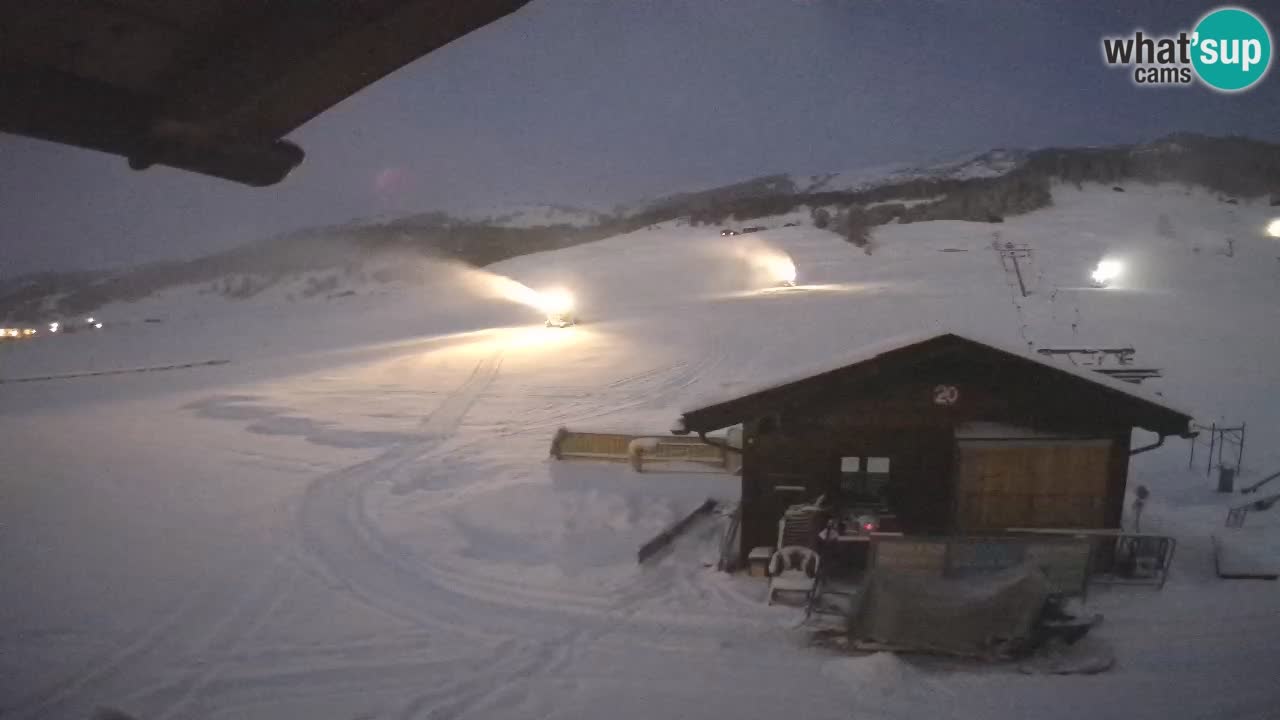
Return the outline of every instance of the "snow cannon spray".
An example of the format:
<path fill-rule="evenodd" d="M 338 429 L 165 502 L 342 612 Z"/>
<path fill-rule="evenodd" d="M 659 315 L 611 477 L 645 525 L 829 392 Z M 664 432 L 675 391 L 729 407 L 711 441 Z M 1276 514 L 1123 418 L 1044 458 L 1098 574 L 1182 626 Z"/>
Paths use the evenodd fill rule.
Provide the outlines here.
<path fill-rule="evenodd" d="M 567 327 L 576 323 L 573 316 L 574 296 L 566 289 L 557 287 L 543 290 L 536 290 L 512 278 L 481 270 L 467 269 L 465 279 L 479 294 L 526 306 L 545 316 L 547 326 Z"/>
<path fill-rule="evenodd" d="M 1110 287 L 1124 272 L 1124 265 L 1121 261 L 1109 258 L 1101 260 L 1091 274 L 1092 286 L 1098 288 L 1103 288 Z"/>
<path fill-rule="evenodd" d="M 795 287 L 797 283 L 797 268 L 791 257 L 783 251 L 755 238 L 736 238 L 729 252 L 736 258 L 745 262 L 751 269 L 754 282 L 780 287 Z"/>

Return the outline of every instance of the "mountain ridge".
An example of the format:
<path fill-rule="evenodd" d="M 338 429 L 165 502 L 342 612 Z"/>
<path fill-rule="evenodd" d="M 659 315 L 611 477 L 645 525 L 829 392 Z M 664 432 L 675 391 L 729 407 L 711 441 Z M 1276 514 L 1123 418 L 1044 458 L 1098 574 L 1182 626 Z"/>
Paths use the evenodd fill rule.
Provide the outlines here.
<path fill-rule="evenodd" d="M 0 317 L 9 322 L 40 322 L 51 316 L 76 316 L 110 303 L 138 299 L 177 285 L 221 283 L 229 297 L 250 297 L 260 290 L 309 273 L 336 272 L 351 276 L 373 259 L 392 253 L 448 259 L 481 266 L 515 256 L 581 244 L 671 221 L 714 226 L 816 208 L 828 208 L 838 219 L 830 227 L 857 244 L 870 227 L 891 222 L 908 223 L 942 219 L 995 222 L 1048 205 L 1050 183 L 1174 182 L 1201 186 L 1228 196 L 1280 198 L 1280 145 L 1246 138 L 1177 133 L 1136 145 L 1047 148 L 1036 150 L 999 148 L 945 162 L 803 176 L 775 174 L 657 199 L 628 212 L 604 213 L 565 205 L 537 204 L 472 211 L 461 216 L 438 210 L 395 217 L 303 228 L 191 260 L 154 262 L 119 271 L 42 272 L 24 276 L 0 285 Z"/>

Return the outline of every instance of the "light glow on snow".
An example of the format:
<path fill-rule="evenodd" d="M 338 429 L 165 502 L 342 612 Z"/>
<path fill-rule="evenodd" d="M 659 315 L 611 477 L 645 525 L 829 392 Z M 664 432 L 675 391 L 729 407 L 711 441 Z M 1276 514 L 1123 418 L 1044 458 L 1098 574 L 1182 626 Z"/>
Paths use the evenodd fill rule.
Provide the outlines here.
<path fill-rule="evenodd" d="M 572 311 L 574 304 L 574 299 L 571 293 L 563 288 L 554 288 L 537 293 L 538 307 L 547 315 L 566 313 Z"/>
<path fill-rule="evenodd" d="M 766 264 L 770 271 L 775 277 L 777 282 L 786 283 L 795 283 L 797 276 L 796 266 L 790 257 L 784 254 L 766 258 Z"/>
<path fill-rule="evenodd" d="M 1121 261 L 1114 259 L 1102 259 L 1098 264 L 1092 273 L 1091 277 L 1095 283 L 1105 286 L 1110 286 L 1124 273 L 1125 267 Z"/>
<path fill-rule="evenodd" d="M 486 349 L 512 351 L 520 351 L 527 355 L 548 352 L 560 353 L 566 348 L 584 341 L 590 332 L 579 327 L 559 328 L 527 327 L 505 328 L 496 331 L 486 344 Z"/>
<path fill-rule="evenodd" d="M 798 276 L 796 265 L 788 253 L 757 238 L 750 237 L 734 236 L 728 249 L 729 254 L 748 265 L 752 271 L 751 285 L 763 285 L 795 284 Z"/>
<path fill-rule="evenodd" d="M 857 294 L 877 292 L 882 292 L 895 286 L 888 283 L 850 283 L 827 283 L 801 284 L 785 287 L 773 286 L 757 289 L 708 295 L 706 299 L 722 300 L 748 298 L 754 298 L 773 295 L 790 295 L 800 292 L 808 293 Z"/>
<path fill-rule="evenodd" d="M 572 293 L 563 287 L 557 287 L 537 290 L 512 278 L 483 270 L 467 269 L 463 278 L 471 284 L 479 295 L 498 298 L 535 309 L 544 315 L 571 312 L 575 303 Z"/>
<path fill-rule="evenodd" d="M 1270 237 L 1280 238 L 1280 217 L 1271 221 L 1267 227 L 1267 232 Z"/>
<path fill-rule="evenodd" d="M 457 272 L 457 279 L 461 281 L 463 288 L 477 297 L 497 299 L 531 308 L 543 316 L 548 318 L 572 313 L 576 304 L 574 294 L 562 285 L 538 289 L 505 275 L 469 267 L 458 267 Z"/>

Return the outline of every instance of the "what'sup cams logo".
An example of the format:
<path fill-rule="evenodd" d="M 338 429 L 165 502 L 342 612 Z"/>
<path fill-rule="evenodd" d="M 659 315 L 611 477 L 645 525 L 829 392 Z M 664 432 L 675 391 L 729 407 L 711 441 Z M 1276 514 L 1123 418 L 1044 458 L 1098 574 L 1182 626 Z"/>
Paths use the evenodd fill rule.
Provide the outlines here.
<path fill-rule="evenodd" d="M 1103 57 L 1107 65 L 1133 67 L 1133 83 L 1141 85 L 1190 85 L 1197 79 L 1208 87 L 1223 92 L 1246 91 L 1262 80 L 1270 66 L 1273 46 L 1269 29 L 1259 17 L 1250 11 L 1234 7 L 1221 7 L 1203 16 L 1192 29 L 1173 36 L 1153 37 L 1138 31 L 1127 37 L 1102 38 Z"/>

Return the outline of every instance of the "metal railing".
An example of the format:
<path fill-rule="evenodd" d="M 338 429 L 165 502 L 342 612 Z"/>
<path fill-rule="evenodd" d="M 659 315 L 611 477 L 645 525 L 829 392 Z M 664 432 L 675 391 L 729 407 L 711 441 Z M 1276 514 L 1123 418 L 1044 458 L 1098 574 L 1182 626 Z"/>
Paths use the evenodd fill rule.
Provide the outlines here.
<path fill-rule="evenodd" d="M 1255 492 L 1263 486 L 1277 479 L 1280 479 L 1280 472 L 1276 472 L 1249 486 L 1241 489 L 1241 494 L 1250 494 Z"/>
<path fill-rule="evenodd" d="M 1117 585 L 1152 585 L 1160 589 L 1164 586 L 1173 560 L 1176 543 L 1174 537 L 1136 534 L 1120 534 L 1114 537 L 1114 543 L 1104 542 L 1099 537 L 1096 552 L 1110 554 L 1110 570 L 1095 574 L 1091 579 L 1093 583 Z"/>
<path fill-rule="evenodd" d="M 1176 539 L 1169 536 L 1124 532 L 1115 529 L 1093 528 L 1061 529 L 1057 528 L 1010 528 L 1009 532 L 1016 534 L 1052 535 L 1085 539 L 1091 543 L 1089 583 L 1112 585 L 1153 585 L 1159 588 L 1165 584 L 1176 547 Z"/>
<path fill-rule="evenodd" d="M 1280 492 L 1229 509 L 1226 518 L 1226 527 L 1238 528 L 1243 526 L 1248 515 L 1252 511 L 1263 511 L 1268 510 L 1280 500 Z"/>

